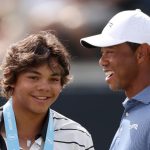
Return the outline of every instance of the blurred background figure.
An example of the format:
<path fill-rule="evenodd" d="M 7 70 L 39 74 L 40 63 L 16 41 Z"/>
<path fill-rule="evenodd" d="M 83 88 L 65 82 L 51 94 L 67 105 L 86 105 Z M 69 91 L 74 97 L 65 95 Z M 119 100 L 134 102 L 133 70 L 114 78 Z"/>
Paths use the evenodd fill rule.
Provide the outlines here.
<path fill-rule="evenodd" d="M 122 10 L 140 8 L 144 12 L 150 15 L 150 0 L 77 0 L 4 0 L 6 1 L 0 0 L 0 63 L 5 55 L 7 47 L 12 43 L 32 33 L 34 33 L 40 30 L 45 30 L 49 29 L 54 30 L 56 35 L 60 38 L 62 43 L 69 49 L 72 56 L 72 73 L 74 76 L 74 82 L 66 88 L 62 97 L 53 107 L 59 112 L 70 117 L 79 122 L 89 130 L 93 137 L 95 149 L 108 149 L 113 136 L 119 124 L 121 114 L 123 109 L 118 102 L 122 103 L 124 96 L 122 92 L 116 94 L 110 91 L 104 81 L 104 75 L 99 67 L 97 54 L 99 51 L 88 50 L 82 47 L 79 42 L 80 38 L 99 33 L 106 23 L 113 15 Z"/>

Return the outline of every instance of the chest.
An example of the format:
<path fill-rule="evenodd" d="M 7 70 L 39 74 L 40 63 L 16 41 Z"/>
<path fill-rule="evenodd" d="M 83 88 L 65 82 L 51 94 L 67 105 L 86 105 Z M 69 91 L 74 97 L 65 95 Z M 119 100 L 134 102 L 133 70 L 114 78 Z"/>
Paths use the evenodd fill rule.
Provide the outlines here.
<path fill-rule="evenodd" d="M 150 115 L 149 117 L 150 112 L 150 108 L 149 106 L 145 106 L 145 107 L 134 108 L 124 112 L 120 125 L 118 129 L 111 145 L 111 150 L 120 150 L 121 147 L 121 150 L 148 150 L 150 147 Z"/>

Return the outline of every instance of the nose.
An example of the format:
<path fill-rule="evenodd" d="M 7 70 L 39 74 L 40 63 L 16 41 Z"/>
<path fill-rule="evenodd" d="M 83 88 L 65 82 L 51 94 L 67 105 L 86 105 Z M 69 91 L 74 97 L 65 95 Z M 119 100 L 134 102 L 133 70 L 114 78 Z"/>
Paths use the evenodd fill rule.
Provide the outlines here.
<path fill-rule="evenodd" d="M 41 81 L 37 86 L 37 88 L 40 92 L 41 91 L 49 92 L 51 87 L 48 81 L 46 80 Z"/>
<path fill-rule="evenodd" d="M 105 67 L 109 64 L 109 60 L 104 53 L 100 58 L 99 60 L 99 64 L 101 67 Z"/>

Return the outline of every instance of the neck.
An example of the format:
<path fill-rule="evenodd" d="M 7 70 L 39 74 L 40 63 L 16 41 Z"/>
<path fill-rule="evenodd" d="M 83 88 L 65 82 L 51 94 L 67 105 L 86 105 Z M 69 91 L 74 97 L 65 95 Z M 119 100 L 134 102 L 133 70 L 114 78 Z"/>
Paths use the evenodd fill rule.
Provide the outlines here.
<path fill-rule="evenodd" d="M 16 115 L 16 121 L 18 133 L 18 137 L 19 141 L 20 144 L 23 149 L 29 150 L 31 146 L 34 142 L 35 141 L 35 137 L 39 134 L 42 128 L 45 117 L 40 117 L 36 116 L 32 117 L 27 115 L 23 116 L 25 115 Z"/>
<path fill-rule="evenodd" d="M 25 116 L 19 116 L 21 115 L 17 116 L 16 114 L 16 120 L 18 132 L 18 137 L 21 138 L 30 139 L 34 139 L 37 134 L 39 134 L 39 133 L 41 130 L 45 117 L 43 118 L 34 117 L 34 118 L 31 117 L 30 119 L 28 116 L 28 118 Z"/>
<path fill-rule="evenodd" d="M 145 88 L 150 85 L 150 81 L 146 80 L 148 81 L 144 81 L 144 79 L 141 79 L 139 83 L 138 82 L 134 85 L 131 86 L 125 90 L 125 93 L 128 98 L 131 98 L 137 94 Z"/>
<path fill-rule="evenodd" d="M 132 78 L 132 82 L 131 80 L 130 85 L 124 89 L 125 91 L 126 96 L 129 98 L 133 97 L 134 96 L 144 89 L 145 88 L 150 85 L 150 73 L 149 64 L 150 62 L 146 63 L 148 62 L 143 63 L 139 64 L 139 69 L 137 73 L 137 75 L 135 75 L 134 80 Z"/>
<path fill-rule="evenodd" d="M 16 119 L 16 123 L 18 134 L 18 138 L 21 139 L 19 138 L 26 139 L 34 139 L 37 134 L 39 134 L 42 128 L 46 115 L 47 114 L 37 114 L 29 112 L 25 112 L 22 110 L 16 109 L 14 108 L 15 117 Z"/>

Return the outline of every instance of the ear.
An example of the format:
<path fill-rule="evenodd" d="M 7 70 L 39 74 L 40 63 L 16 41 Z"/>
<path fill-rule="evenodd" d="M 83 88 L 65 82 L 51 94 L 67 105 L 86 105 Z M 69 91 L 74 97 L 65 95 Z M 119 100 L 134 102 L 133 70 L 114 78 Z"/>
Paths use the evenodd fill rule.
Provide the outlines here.
<path fill-rule="evenodd" d="M 149 45 L 145 43 L 146 44 L 141 44 L 141 46 L 139 46 L 136 52 L 137 56 L 137 59 L 138 63 L 141 63 L 149 59 L 150 61 L 150 46 Z"/>

